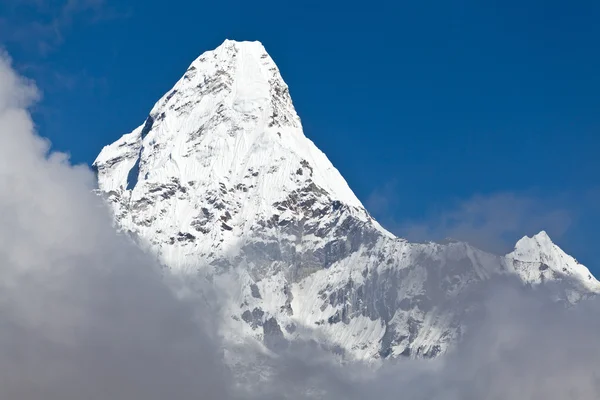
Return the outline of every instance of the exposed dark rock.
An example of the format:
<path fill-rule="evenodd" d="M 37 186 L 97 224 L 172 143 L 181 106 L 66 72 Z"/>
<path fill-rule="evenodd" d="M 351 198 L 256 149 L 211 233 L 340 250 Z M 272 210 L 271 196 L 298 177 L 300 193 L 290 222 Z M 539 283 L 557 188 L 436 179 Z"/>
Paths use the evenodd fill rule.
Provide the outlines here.
<path fill-rule="evenodd" d="M 259 289 L 257 285 L 253 283 L 253 284 L 250 285 L 251 293 L 254 298 L 260 299 L 263 297 L 261 297 Z"/>
<path fill-rule="evenodd" d="M 183 242 L 188 241 L 186 242 L 191 242 L 195 241 L 196 237 L 190 233 L 187 233 L 179 232 L 177 237 L 177 241 L 179 242 Z"/>
<path fill-rule="evenodd" d="M 150 115 L 149 115 L 146 120 L 142 129 L 141 134 L 141 138 L 144 139 L 151 130 L 153 126 L 154 122 L 154 118 Z"/>
<path fill-rule="evenodd" d="M 264 322 L 263 327 L 264 344 L 270 349 L 274 351 L 279 351 L 283 350 L 288 347 L 288 342 L 284 337 L 283 333 L 277 321 L 273 316 Z"/>
<path fill-rule="evenodd" d="M 126 190 L 131 190 L 137 185 L 139 173 L 140 162 L 141 158 L 141 154 L 139 154 L 137 159 L 134 165 L 130 170 L 128 174 L 127 181 L 127 185 Z"/>

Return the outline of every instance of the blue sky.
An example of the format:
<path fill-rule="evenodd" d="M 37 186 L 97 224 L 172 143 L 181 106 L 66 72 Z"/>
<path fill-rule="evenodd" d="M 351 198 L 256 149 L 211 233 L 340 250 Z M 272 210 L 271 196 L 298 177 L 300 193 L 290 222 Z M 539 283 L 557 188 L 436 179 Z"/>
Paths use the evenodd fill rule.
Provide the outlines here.
<path fill-rule="evenodd" d="M 596 1 L 500 1 L 341 2 L 224 1 L 216 2 L 133 0 L 7 0 L 0 3 L 0 41 L 23 74 L 36 80 L 44 95 L 34 114 L 41 134 L 51 139 L 55 149 L 69 152 L 74 162 L 91 163 L 102 147 L 141 123 L 156 100 L 167 91 L 200 53 L 218 46 L 224 39 L 261 40 L 279 66 L 304 125 L 306 133 L 331 159 L 369 210 L 390 229 L 416 240 L 458 237 L 495 251 L 508 250 L 520 236 L 546 229 L 561 247 L 600 273 L 598 245 L 600 220 L 600 113 L 600 55 L 598 51 L 600 3 Z"/>

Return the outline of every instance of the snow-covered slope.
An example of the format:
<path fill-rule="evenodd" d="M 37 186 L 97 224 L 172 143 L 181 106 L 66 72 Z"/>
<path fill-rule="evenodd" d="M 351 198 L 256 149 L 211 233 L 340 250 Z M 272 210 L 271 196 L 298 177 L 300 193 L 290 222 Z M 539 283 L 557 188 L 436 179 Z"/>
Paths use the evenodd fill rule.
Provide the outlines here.
<path fill-rule="evenodd" d="M 544 233 L 520 240 L 514 252 L 505 257 L 488 254 L 463 243 L 435 244 L 412 244 L 387 232 L 369 214 L 325 155 L 303 134 L 302 127 L 278 68 L 260 43 L 225 41 L 221 46 L 198 57 L 172 89 L 156 103 L 143 125 L 103 149 L 94 164 L 98 175 L 99 188 L 113 208 L 118 225 L 154 253 L 172 270 L 185 274 L 202 272 L 223 288 L 228 300 L 223 310 L 224 332 L 230 341 L 257 339 L 275 351 L 295 339 L 314 339 L 337 352 L 363 359 L 399 356 L 436 356 L 461 336 L 466 294 L 479 283 L 499 274 L 517 275 L 526 284 L 565 282 L 554 289 L 558 297 L 573 301 L 600 291 L 600 284 L 586 269 L 556 247 Z"/>
<path fill-rule="evenodd" d="M 298 207 L 316 214 L 326 212 L 337 204 L 344 206 L 357 221 L 368 222 L 385 235 L 389 235 L 372 220 L 343 178 L 319 149 L 303 135 L 301 124 L 292 104 L 288 89 L 272 59 L 259 42 L 238 43 L 228 40 L 214 51 L 207 52 L 194 61 L 180 81 L 154 106 L 144 124 L 104 149 L 96 160 L 100 189 L 110 194 L 117 205 L 121 226 L 151 241 L 168 265 L 177 268 L 197 266 L 200 261 L 209 262 L 245 245 L 254 230 L 262 224 L 283 226 L 298 215 Z M 317 232 L 318 224 L 302 228 Z M 171 234 L 166 242 L 160 239 L 167 233 Z"/>
<path fill-rule="evenodd" d="M 568 255 L 552 242 L 547 232 L 543 231 L 530 238 L 526 236 L 517 242 L 515 250 L 506 256 L 507 263 L 521 278 L 525 283 L 535 285 L 559 281 L 563 283 L 565 296 L 572 303 L 591 293 L 600 293 L 600 284 L 587 268 Z"/>

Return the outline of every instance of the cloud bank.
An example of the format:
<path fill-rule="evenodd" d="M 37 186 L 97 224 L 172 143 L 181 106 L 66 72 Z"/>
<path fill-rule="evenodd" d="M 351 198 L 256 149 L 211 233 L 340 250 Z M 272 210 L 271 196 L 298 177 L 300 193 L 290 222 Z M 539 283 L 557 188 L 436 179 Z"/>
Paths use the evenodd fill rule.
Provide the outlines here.
<path fill-rule="evenodd" d="M 70 165 L 65 154 L 49 153 L 49 143 L 36 135 L 34 125 L 26 109 L 37 97 L 36 87 L 15 74 L 7 57 L 3 56 L 0 64 L 0 217 L 0 398 L 16 400 L 146 399 L 216 399 L 228 397 L 224 369 L 209 330 L 198 317 L 199 304 L 189 304 L 176 298 L 165 284 L 157 265 L 123 238 L 116 235 L 104 206 L 90 191 L 94 186 L 94 177 L 87 167 Z"/>
<path fill-rule="evenodd" d="M 38 96 L 34 85 L 15 74 L 6 56 L 0 57 L 0 298 L 0 398 L 15 400 L 306 399 L 506 400 L 593 400 L 600 398 L 600 345 L 596 339 L 600 326 L 600 308 L 595 300 L 570 309 L 550 302 L 542 290 L 529 291 L 512 282 L 491 283 L 479 292 L 482 307 L 465 326 L 469 327 L 464 341 L 453 352 L 433 361 L 403 360 L 385 363 L 379 368 L 353 363 L 342 365 L 311 343 L 295 343 L 285 353 L 249 361 L 246 368 L 268 371 L 269 376 L 247 389 L 241 388 L 223 363 L 210 314 L 202 302 L 175 297 L 156 262 L 115 232 L 105 207 L 92 193 L 95 178 L 86 166 L 71 166 L 66 155 L 49 152 L 49 143 L 38 136 L 27 109 Z"/>

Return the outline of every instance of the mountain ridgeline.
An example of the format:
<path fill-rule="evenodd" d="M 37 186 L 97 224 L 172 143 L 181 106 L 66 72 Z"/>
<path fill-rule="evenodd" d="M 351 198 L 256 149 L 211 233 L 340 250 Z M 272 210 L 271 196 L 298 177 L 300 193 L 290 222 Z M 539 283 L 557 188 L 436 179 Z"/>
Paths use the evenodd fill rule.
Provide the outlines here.
<path fill-rule="evenodd" d="M 503 257 L 487 253 L 464 243 L 411 243 L 388 232 L 373 219 L 326 156 L 305 136 L 288 89 L 275 63 L 260 43 L 227 41 L 216 49 L 205 53 L 195 60 L 174 87 L 157 102 L 141 126 L 105 147 L 94 162 L 100 190 L 113 211 L 116 224 L 156 256 L 175 274 L 207 276 L 223 288 L 227 298 L 222 310 L 224 338 L 233 343 L 255 339 L 276 352 L 294 340 L 313 340 L 334 351 L 355 359 L 406 357 L 434 357 L 444 352 L 464 334 L 464 316 L 476 305 L 469 295 L 480 284 L 497 276 L 510 276 L 529 286 L 549 286 L 555 298 L 572 303 L 600 292 L 600 284 L 588 270 L 554 244 L 545 232 L 519 240 L 513 252 Z"/>

